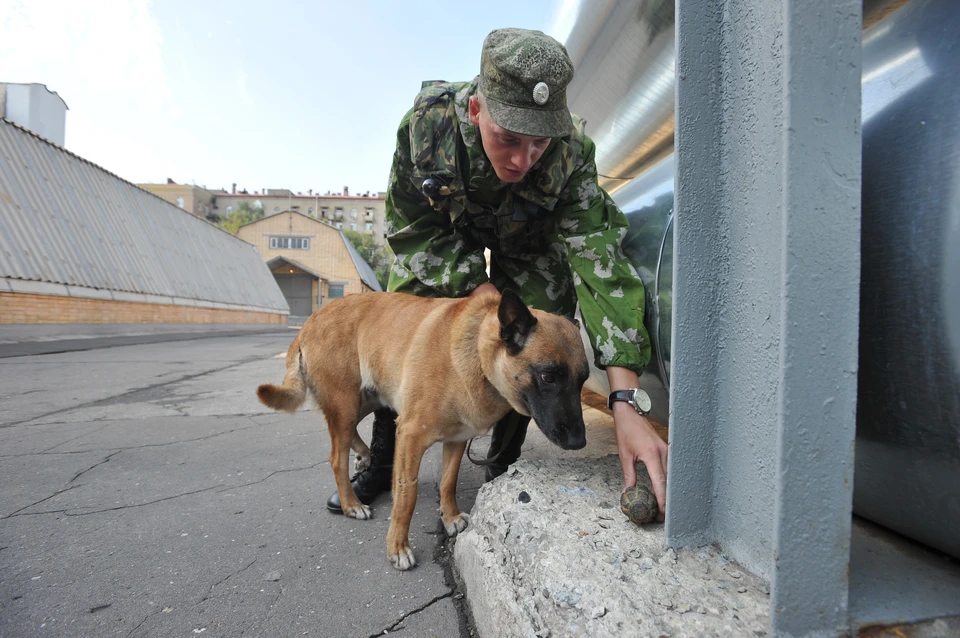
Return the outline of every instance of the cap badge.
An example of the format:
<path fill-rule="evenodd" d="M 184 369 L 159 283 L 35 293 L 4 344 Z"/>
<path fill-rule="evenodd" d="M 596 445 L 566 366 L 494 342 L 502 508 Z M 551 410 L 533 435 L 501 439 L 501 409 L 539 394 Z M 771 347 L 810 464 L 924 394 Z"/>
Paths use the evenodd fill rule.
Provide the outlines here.
<path fill-rule="evenodd" d="M 533 99 L 536 104 L 543 105 L 549 100 L 549 88 L 547 84 L 543 82 L 538 82 L 533 89 Z"/>

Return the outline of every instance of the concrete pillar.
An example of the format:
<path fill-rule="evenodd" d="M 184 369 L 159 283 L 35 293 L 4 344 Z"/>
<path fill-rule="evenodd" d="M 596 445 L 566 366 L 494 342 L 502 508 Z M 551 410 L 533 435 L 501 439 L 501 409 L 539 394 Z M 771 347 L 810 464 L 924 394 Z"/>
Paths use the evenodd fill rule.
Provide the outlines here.
<path fill-rule="evenodd" d="M 732 558 L 771 581 L 771 633 L 775 635 L 837 635 L 847 626 L 847 600 L 855 425 L 860 236 L 860 63 L 861 3 L 857 0 L 677 0 L 677 97 L 674 306 L 667 539 L 672 546 L 717 543 Z"/>

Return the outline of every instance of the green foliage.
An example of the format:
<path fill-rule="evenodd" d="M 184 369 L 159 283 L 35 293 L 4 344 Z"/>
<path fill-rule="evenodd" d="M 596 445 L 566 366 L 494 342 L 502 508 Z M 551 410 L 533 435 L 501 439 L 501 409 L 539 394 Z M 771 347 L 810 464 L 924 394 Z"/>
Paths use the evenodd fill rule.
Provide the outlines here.
<path fill-rule="evenodd" d="M 241 225 L 263 218 L 264 214 L 262 208 L 255 207 L 246 202 L 242 202 L 239 206 L 222 218 L 218 225 L 223 229 L 235 235 Z"/>
<path fill-rule="evenodd" d="M 360 255 L 373 269 L 382 289 L 386 290 L 390 267 L 394 259 L 394 255 L 388 245 L 379 248 L 371 235 L 365 234 L 350 230 L 343 230 L 344 235 L 349 239 Z"/>

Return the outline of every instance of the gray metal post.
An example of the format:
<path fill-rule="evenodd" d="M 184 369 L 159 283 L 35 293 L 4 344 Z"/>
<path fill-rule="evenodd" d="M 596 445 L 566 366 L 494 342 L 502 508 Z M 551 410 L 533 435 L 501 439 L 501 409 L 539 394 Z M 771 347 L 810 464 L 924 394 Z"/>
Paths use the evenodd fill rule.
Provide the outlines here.
<path fill-rule="evenodd" d="M 667 540 L 672 546 L 717 542 L 728 555 L 771 581 L 771 630 L 774 635 L 835 635 L 846 629 L 857 367 L 860 215 L 860 56 L 861 6 L 859 0 L 677 0 L 677 85 L 675 270 Z"/>

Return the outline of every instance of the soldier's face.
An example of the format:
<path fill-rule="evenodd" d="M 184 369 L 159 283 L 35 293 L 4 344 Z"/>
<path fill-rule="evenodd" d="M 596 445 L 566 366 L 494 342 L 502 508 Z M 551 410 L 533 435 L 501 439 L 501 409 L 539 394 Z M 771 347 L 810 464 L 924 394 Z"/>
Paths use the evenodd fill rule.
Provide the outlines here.
<path fill-rule="evenodd" d="M 477 96 L 471 96 L 469 102 L 469 117 L 471 124 L 477 126 L 480 133 L 483 148 L 499 179 L 508 183 L 519 182 L 547 149 L 551 140 L 549 137 L 536 137 L 514 133 L 500 127 L 492 119 L 489 113 Z"/>

